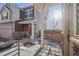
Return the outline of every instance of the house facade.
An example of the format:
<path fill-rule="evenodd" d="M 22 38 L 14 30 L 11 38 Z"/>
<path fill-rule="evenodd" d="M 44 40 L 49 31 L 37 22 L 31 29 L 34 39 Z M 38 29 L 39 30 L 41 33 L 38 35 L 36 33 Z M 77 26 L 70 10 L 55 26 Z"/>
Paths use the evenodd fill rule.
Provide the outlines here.
<path fill-rule="evenodd" d="M 23 8 L 19 8 L 15 5 L 17 4 L 6 3 L 8 4 L 5 4 L 2 8 L 0 12 L 0 36 L 7 38 L 12 38 L 12 33 L 17 32 L 25 32 L 30 35 L 30 37 L 34 38 L 34 34 L 39 32 L 41 27 L 39 25 L 41 21 L 40 20 L 40 14 L 41 16 L 40 11 L 38 11 L 37 7 L 33 5 L 28 6 Z"/>
<path fill-rule="evenodd" d="M 33 7 L 26 7 L 26 12 L 25 9 L 21 9 L 16 6 L 16 4 L 10 4 L 10 3 L 6 4 L 5 6 L 3 6 L 3 8 L 1 9 L 1 12 L 0 12 L 0 34 L 2 37 L 5 37 L 5 38 L 12 38 L 12 33 L 21 31 L 22 32 L 22 31 L 28 32 L 29 35 L 32 36 L 32 33 L 33 31 L 32 31 L 32 26 L 33 25 L 32 22 L 34 21 L 34 13 L 33 12 L 34 12 L 34 8 Z M 19 22 L 21 22 L 21 24 Z M 29 12 L 31 12 L 29 13 Z M 29 10 L 28 10 L 29 9 Z M 25 15 L 25 16 L 24 15 Z M 23 16 L 24 16 L 24 17 Z M 31 16 L 31 17 L 30 17 Z M 26 22 L 25 21 L 26 21 Z M 25 22 L 25 23 L 24 23 Z M 33 35 L 34 35 L 34 34 Z"/>
<path fill-rule="evenodd" d="M 12 37 L 12 33 L 15 32 L 15 23 L 18 19 L 19 21 L 19 10 L 16 6 L 15 4 L 5 4 L 7 5 L 3 6 L 0 12 L 0 35 L 3 37 L 7 38 L 11 38 Z"/>

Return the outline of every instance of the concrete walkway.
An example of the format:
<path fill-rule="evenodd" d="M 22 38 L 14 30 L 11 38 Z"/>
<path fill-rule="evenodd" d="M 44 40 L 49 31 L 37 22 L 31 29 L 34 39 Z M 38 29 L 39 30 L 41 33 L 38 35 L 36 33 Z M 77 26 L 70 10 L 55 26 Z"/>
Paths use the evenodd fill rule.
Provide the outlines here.
<path fill-rule="evenodd" d="M 32 56 L 40 49 L 40 45 L 37 44 L 29 48 L 27 47 L 22 47 L 24 46 L 20 47 L 20 56 Z"/>

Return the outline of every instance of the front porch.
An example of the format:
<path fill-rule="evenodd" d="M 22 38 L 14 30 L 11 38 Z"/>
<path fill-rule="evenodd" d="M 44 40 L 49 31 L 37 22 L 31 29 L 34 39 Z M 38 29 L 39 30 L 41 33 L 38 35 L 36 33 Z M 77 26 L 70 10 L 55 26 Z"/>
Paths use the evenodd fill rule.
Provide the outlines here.
<path fill-rule="evenodd" d="M 15 23 L 16 27 L 15 25 L 15 32 L 25 32 L 29 37 L 34 38 L 35 29 L 35 25 L 33 21 L 31 20 L 22 20 L 24 21 L 19 21 Z"/>
<path fill-rule="evenodd" d="M 51 42 L 45 41 L 44 44 L 44 48 L 41 48 L 39 42 L 37 41 L 36 42 L 34 41 L 35 43 L 35 45 L 29 46 L 25 47 L 27 46 L 24 46 L 22 42 L 20 41 L 20 45 L 18 45 L 19 42 L 17 40 L 14 45 L 10 48 L 0 51 L 0 56 L 62 56 L 63 54 L 62 47 L 63 47 L 61 43 L 59 42 Z M 36 40 L 40 40 L 38 39 L 34 39 Z M 47 42 L 48 42 L 48 43 L 47 44 Z M 51 44 L 48 44 L 49 43 Z"/>

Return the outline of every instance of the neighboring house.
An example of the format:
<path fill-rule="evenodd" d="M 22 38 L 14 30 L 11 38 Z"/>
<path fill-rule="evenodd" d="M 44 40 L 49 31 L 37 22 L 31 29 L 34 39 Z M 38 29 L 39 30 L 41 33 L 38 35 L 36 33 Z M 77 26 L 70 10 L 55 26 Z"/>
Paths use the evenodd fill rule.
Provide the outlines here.
<path fill-rule="evenodd" d="M 12 33 L 15 32 L 15 23 L 18 19 L 19 21 L 19 9 L 15 6 L 17 5 L 8 3 L 4 6 L 3 6 L 0 12 L 0 35 L 3 37 L 7 38 L 11 38 L 12 37 Z"/>
<path fill-rule="evenodd" d="M 3 37 L 8 38 L 12 38 L 12 33 L 17 32 L 25 32 L 29 34 L 32 38 L 34 38 L 34 34 L 39 32 L 40 28 L 39 26 L 40 22 L 40 16 L 41 14 L 40 13 L 34 5 L 28 6 L 29 7 L 19 8 L 15 5 L 17 4 L 8 3 L 4 6 L 3 6 L 0 12 L 0 35 Z"/>
<path fill-rule="evenodd" d="M 21 31 L 26 32 L 28 34 L 33 38 L 34 38 L 35 28 L 36 30 L 36 25 L 35 20 L 36 22 L 35 15 L 35 9 L 33 5 L 30 6 L 22 8 L 19 8 L 20 12 L 19 17 L 20 15 L 20 20 L 16 22 L 15 31 L 18 31 L 16 32 Z"/>

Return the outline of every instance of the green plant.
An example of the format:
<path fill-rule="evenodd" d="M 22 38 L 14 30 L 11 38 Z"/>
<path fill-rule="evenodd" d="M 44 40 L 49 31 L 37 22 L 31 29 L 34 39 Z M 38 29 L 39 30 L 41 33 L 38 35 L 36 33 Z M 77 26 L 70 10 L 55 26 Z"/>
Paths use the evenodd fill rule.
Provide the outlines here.
<path fill-rule="evenodd" d="M 29 38 L 31 37 L 27 34 L 25 33 L 27 32 L 16 32 L 14 33 L 13 34 L 13 38 L 16 40 L 21 40 L 23 38 Z"/>

